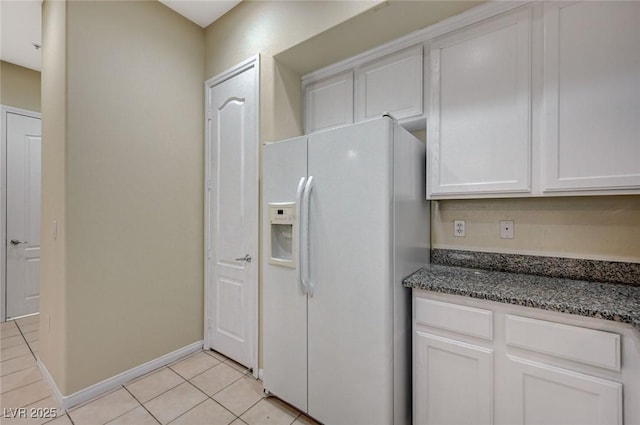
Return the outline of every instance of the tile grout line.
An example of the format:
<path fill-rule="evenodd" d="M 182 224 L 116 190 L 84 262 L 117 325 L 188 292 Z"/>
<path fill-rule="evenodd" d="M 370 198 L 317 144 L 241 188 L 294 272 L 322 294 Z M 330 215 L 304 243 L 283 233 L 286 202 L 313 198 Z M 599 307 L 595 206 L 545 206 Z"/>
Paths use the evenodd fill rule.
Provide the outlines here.
<path fill-rule="evenodd" d="M 217 364 L 210 367 L 204 370 L 191 378 L 188 378 L 182 375 L 171 367 L 172 366 L 180 362 L 181 361 L 176 361 L 178 362 L 175 362 L 171 365 L 165 367 L 167 367 L 171 369 L 171 370 L 187 381 L 194 378 L 199 375 L 208 371 L 219 365 L 224 363 L 225 362 L 221 361 Z"/>
<path fill-rule="evenodd" d="M 215 393 L 211 396 L 210 396 L 201 389 L 196 385 L 188 380 L 187 381 L 188 383 L 206 396 L 206 399 L 202 402 L 197 405 L 204 403 L 207 399 L 211 400 L 215 403 L 219 405 L 224 409 L 232 414 L 235 418 L 234 420 L 240 418 L 235 413 L 230 411 L 227 407 L 223 405 L 219 402 L 214 399 L 213 400 L 213 395 L 217 394 L 222 391 L 229 386 L 233 384 L 233 382 L 222 389 L 221 389 Z M 190 411 L 191 409 L 187 410 Z M 186 412 L 182 413 L 185 414 Z M 194 408 L 196 407 L 195 405 Z"/>
<path fill-rule="evenodd" d="M 241 417 L 261 401 L 267 398 L 264 395 L 257 401 L 248 408 L 243 411 L 239 416 L 232 412 L 228 409 L 224 405 L 213 398 L 213 397 L 231 386 L 242 379 L 250 376 L 257 381 L 261 381 L 259 379 L 255 379 L 252 374 L 250 369 L 245 369 L 244 371 L 240 371 L 233 366 L 227 363 L 228 360 L 238 364 L 229 358 L 225 357 L 225 360 L 222 360 L 220 364 L 224 364 L 239 372 L 243 375 L 226 386 L 222 388 L 212 395 L 208 397 L 231 413 L 236 416 L 236 420 L 240 420 L 244 422 Z M 214 355 L 209 354 L 211 357 L 216 358 Z M 299 415 L 294 418 L 294 422 L 295 421 Z M 203 350 L 206 354 L 208 352 Z M 208 351 L 216 352 L 212 350 Z M 194 383 L 193 385 L 197 387 Z"/>
<path fill-rule="evenodd" d="M 16 359 L 23 356 L 28 355 L 34 356 L 30 349 L 30 352 L 23 354 L 12 357 L 5 359 L 2 360 L 3 362 Z M 13 347 L 7 347 L 10 348 L 15 348 Z"/>
<path fill-rule="evenodd" d="M 24 336 L 24 334 L 17 321 L 13 320 L 12 322 L 18 330 L 20 335 L 30 351 L 35 363 L 34 363 L 33 367 L 37 367 L 37 358 L 31 347 Z M 29 385 L 31 385 L 39 381 L 43 381 L 41 374 L 40 373 L 40 378 L 37 380 L 21 386 L 20 386 L 1 394 L 7 394 L 14 391 L 21 389 Z M 48 396 L 34 401 L 28 404 L 33 404 L 41 401 L 52 396 L 49 394 Z M 29 367 L 13 372 L 9 374 L 5 375 L 6 376 L 10 375 L 14 373 L 23 371 L 29 368 Z M 4 360 L 11 360 L 22 356 L 17 356 L 9 359 Z"/>
<path fill-rule="evenodd" d="M 135 400 L 142 405 L 151 401 L 163 395 L 181 385 L 185 382 L 188 382 L 188 380 L 184 378 L 176 372 L 171 369 L 172 372 L 179 376 L 178 377 L 184 381 L 177 384 L 154 396 L 148 400 L 143 403 L 141 402 L 134 396 Z M 142 378 L 137 379 L 124 384 L 123 386 L 133 397 L 133 395 L 126 386 L 140 381 L 147 378 L 152 375 L 159 372 L 163 369 L 169 369 L 169 366 L 163 366 L 158 368 L 146 375 Z"/>
<path fill-rule="evenodd" d="M 145 405 L 138 400 L 132 392 L 123 385 L 122 387 L 129 393 L 144 410 L 148 412 L 151 417 L 159 424 L 161 424 L 161 422 L 147 409 Z"/>
<path fill-rule="evenodd" d="M 234 421 L 240 418 L 236 414 L 232 412 L 223 405 L 215 400 L 196 385 L 188 380 L 184 381 L 189 384 L 204 395 L 206 398 L 202 401 L 179 415 L 175 418 L 170 421 L 167 425 L 176 420 L 187 413 L 208 400 L 210 400 L 219 405 L 234 416 Z M 182 384 L 180 384 L 149 400 L 147 403 L 154 399 L 171 390 Z M 215 393 L 214 395 L 236 382 L 237 380 Z M 141 404 L 144 408 L 148 411 L 144 405 L 145 404 Z M 160 421 L 152 415 L 156 419 L 160 424 Z M 150 415 L 152 413 L 149 411 Z M 217 365 L 211 368 L 218 366 Z M 219 363 L 222 364 L 223 362 Z M 197 376 L 200 374 L 196 375 Z"/>
<path fill-rule="evenodd" d="M 38 360 L 29 343 L 27 342 L 23 332 L 16 320 L 15 322 L 14 322 L 20 333 L 29 350 L 33 356 L 37 364 L 37 360 Z"/>
<path fill-rule="evenodd" d="M 78 410 L 96 401 L 114 393 L 120 389 L 119 387 L 116 387 L 109 390 L 108 391 L 98 395 L 93 398 L 76 405 L 74 405 L 69 409 L 66 410 L 67 414 L 69 412 Z"/>
<path fill-rule="evenodd" d="M 100 425 L 107 425 L 108 423 L 113 421 L 129 413 L 137 408 L 139 406 L 136 406 L 129 410 L 124 412 L 121 414 L 113 418 L 112 418 L 103 424 Z M 118 388 L 117 390 L 110 392 L 111 395 L 113 393 L 120 390 Z M 136 397 L 133 397 L 136 402 L 140 405 L 140 404 L 137 399 L 134 398 Z M 123 386 L 120 387 L 123 388 L 126 390 L 127 389 Z"/>
<path fill-rule="evenodd" d="M 40 377 L 36 380 L 17 387 L 16 387 L 4 392 L 1 392 L 0 395 L 4 395 L 16 390 L 23 388 L 27 386 L 35 383 L 41 380 L 43 380 L 41 374 L 39 373 Z M 4 380 L 7 376 L 20 372 L 24 372 L 22 371 L 26 370 L 30 368 L 26 368 L 18 371 L 12 372 L 8 374 L 1 377 L 0 378 Z M 37 365 L 34 366 L 37 370 Z"/>
<path fill-rule="evenodd" d="M 237 416 L 237 418 L 242 420 L 241 417 L 243 415 L 253 408 L 254 407 L 263 400 L 264 400 L 267 398 L 263 395 L 259 400 L 254 403 L 248 408 L 241 413 L 241 414 Z"/>

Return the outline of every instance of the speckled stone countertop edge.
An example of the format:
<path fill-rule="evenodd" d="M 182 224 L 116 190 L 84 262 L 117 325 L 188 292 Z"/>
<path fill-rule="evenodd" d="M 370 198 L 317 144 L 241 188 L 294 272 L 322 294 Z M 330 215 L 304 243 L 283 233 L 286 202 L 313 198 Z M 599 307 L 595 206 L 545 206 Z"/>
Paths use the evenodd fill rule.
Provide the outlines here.
<path fill-rule="evenodd" d="M 486 252 L 433 248 L 430 253 L 432 264 L 436 264 L 501 271 L 506 272 L 530 274 L 558 278 L 564 278 L 597 282 L 621 283 L 636 285 L 640 285 L 640 263 L 634 262 L 611 261 L 543 256 Z"/>
<path fill-rule="evenodd" d="M 403 280 L 404 286 L 436 292 L 540 309 L 631 324 L 640 332 L 640 286 L 624 284 L 593 282 L 533 275 L 435 264 L 431 264 L 424 267 Z"/>

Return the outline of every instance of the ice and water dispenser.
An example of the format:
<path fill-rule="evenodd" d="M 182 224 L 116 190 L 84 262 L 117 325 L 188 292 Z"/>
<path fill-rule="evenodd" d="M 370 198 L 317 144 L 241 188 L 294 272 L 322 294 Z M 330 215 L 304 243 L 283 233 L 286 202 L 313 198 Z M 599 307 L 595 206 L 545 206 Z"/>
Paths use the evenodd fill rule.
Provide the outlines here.
<path fill-rule="evenodd" d="M 296 211 L 296 203 L 269 203 L 269 222 L 270 230 L 268 234 L 270 238 L 269 245 L 269 263 L 272 264 L 295 268 L 296 266 L 296 240 L 295 236 L 297 232 L 295 223 Z"/>

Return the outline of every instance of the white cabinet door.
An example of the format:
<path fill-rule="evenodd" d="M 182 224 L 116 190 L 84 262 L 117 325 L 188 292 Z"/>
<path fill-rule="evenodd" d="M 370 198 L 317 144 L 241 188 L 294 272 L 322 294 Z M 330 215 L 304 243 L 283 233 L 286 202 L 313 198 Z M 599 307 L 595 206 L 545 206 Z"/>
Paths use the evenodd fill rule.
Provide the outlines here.
<path fill-rule="evenodd" d="M 549 425 L 565 424 L 570 425 L 607 425 L 622 424 L 623 413 L 622 406 L 622 384 L 559 368 L 517 358 L 509 357 L 507 367 L 508 387 L 504 406 L 507 411 L 507 422 L 511 424 L 526 424 Z"/>
<path fill-rule="evenodd" d="M 364 65 L 358 69 L 356 78 L 357 84 L 357 99 L 356 108 L 358 121 L 381 116 L 384 112 L 390 112 L 396 119 L 401 119 L 423 115 L 423 45 L 418 45 L 373 61 Z"/>
<path fill-rule="evenodd" d="M 575 3 L 544 3 L 545 50 L 544 57 L 544 136 L 543 149 L 545 190 L 634 189 L 640 188 L 640 2 L 579 2 Z"/>
<path fill-rule="evenodd" d="M 414 424 L 490 424 L 493 420 L 493 350 L 425 333 L 417 330 L 414 335 Z"/>
<path fill-rule="evenodd" d="M 531 131 L 531 8 L 524 8 L 435 39 L 430 46 L 430 99 L 428 122 L 428 145 L 429 195 L 447 195 L 530 191 Z"/>
<path fill-rule="evenodd" d="M 305 133 L 311 133 L 325 129 L 347 124 L 353 123 L 353 72 L 349 71 L 330 78 L 306 85 L 304 89 L 305 109 Z"/>

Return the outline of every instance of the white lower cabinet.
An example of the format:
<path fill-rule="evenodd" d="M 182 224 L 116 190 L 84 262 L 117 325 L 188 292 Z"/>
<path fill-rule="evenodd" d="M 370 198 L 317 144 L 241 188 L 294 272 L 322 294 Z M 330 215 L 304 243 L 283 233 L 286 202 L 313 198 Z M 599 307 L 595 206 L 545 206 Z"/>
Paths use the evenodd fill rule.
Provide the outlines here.
<path fill-rule="evenodd" d="M 508 423 L 521 424 L 553 425 L 562 424 L 591 425 L 622 424 L 622 387 L 621 383 L 519 358 L 508 357 L 505 373 L 508 381 L 505 402 Z"/>
<path fill-rule="evenodd" d="M 420 401 L 415 407 L 415 424 L 492 424 L 493 391 L 492 387 L 493 373 L 493 350 L 417 331 L 414 336 L 415 362 L 414 375 L 418 377 L 415 381 L 415 398 Z"/>
<path fill-rule="evenodd" d="M 524 307 L 413 289 L 413 424 L 418 425 L 470 424 L 533 425 L 640 425 L 640 333 L 630 325 Z"/>

